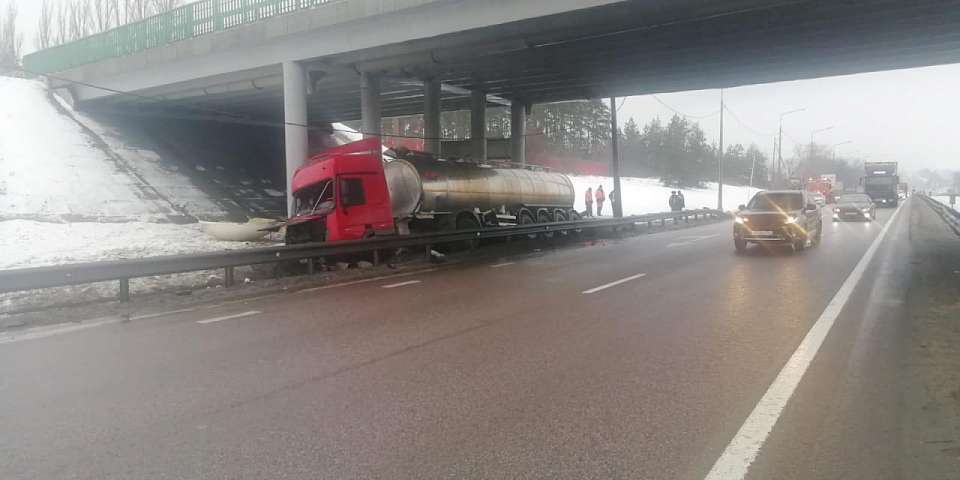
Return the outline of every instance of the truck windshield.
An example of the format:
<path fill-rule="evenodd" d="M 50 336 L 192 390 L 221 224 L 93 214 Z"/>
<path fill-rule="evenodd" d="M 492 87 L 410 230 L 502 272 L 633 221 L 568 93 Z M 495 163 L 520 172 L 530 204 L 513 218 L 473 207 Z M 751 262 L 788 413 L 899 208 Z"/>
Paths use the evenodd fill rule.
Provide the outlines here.
<path fill-rule="evenodd" d="M 334 208 L 334 198 L 332 184 L 332 180 L 326 180 L 326 181 L 306 189 L 298 194 L 296 199 L 297 215 L 307 215 L 321 213 L 327 213 Z"/>
<path fill-rule="evenodd" d="M 753 197 L 748 206 L 749 210 L 770 211 L 783 211 L 800 210 L 802 207 L 802 195 L 795 193 L 760 193 Z"/>

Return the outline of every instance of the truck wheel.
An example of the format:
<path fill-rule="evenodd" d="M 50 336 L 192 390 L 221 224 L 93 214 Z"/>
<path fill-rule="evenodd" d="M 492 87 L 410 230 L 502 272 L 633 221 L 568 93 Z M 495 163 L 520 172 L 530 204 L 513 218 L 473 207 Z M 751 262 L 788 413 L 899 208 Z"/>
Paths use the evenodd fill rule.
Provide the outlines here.
<path fill-rule="evenodd" d="M 538 219 L 537 223 L 544 224 L 548 224 L 554 221 L 549 212 L 542 210 L 538 212 Z M 549 239 L 554 237 L 555 233 L 552 231 L 546 231 L 541 234 L 544 238 Z"/>
<path fill-rule="evenodd" d="M 554 214 L 554 222 L 563 222 L 568 221 L 565 214 L 562 210 L 557 210 Z M 560 230 L 559 232 L 562 237 L 570 233 L 566 230 Z"/>
<path fill-rule="evenodd" d="M 536 222 L 533 217 L 529 212 L 524 210 L 519 213 L 517 221 L 519 225 L 526 225 L 535 224 Z M 535 234 L 528 234 L 526 238 L 534 239 L 538 236 Z"/>
<path fill-rule="evenodd" d="M 481 229 L 481 226 L 478 220 L 472 215 L 462 214 L 464 215 L 459 215 L 456 221 L 456 230 L 474 230 Z M 462 242 L 463 249 L 474 249 L 478 247 L 480 243 L 479 238 Z"/>

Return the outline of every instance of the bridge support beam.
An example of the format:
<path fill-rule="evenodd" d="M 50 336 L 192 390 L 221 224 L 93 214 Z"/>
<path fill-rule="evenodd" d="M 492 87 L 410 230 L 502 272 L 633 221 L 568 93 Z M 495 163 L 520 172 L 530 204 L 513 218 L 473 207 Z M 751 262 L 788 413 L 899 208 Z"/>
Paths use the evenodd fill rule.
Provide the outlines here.
<path fill-rule="evenodd" d="M 485 161 L 487 157 L 486 126 L 486 93 L 480 90 L 471 90 L 471 132 L 472 156 L 475 161 Z"/>
<path fill-rule="evenodd" d="M 511 154 L 512 162 L 522 167 L 526 165 L 525 154 L 525 136 L 528 104 L 518 99 L 514 99 L 511 105 Z"/>
<path fill-rule="evenodd" d="M 424 151 L 440 156 L 441 151 L 441 83 L 439 79 L 433 78 L 424 81 Z"/>
<path fill-rule="evenodd" d="M 362 129 L 365 138 L 372 137 L 380 137 L 382 132 L 382 110 L 380 94 L 381 92 L 381 84 L 379 76 L 376 73 L 364 72 L 361 75 L 361 117 Z"/>
<path fill-rule="evenodd" d="M 620 167 L 619 142 L 619 130 L 617 116 L 617 112 L 616 97 L 610 97 L 610 109 L 612 133 L 612 140 L 611 144 L 612 156 L 612 164 L 611 172 L 613 176 L 613 189 L 607 196 L 616 198 L 610 198 L 614 217 L 619 218 L 623 216 L 622 207 L 622 203 L 623 193 L 621 188 Z"/>
<path fill-rule="evenodd" d="M 305 161 L 308 154 L 307 79 L 305 69 L 302 64 L 295 62 L 284 62 L 282 66 L 283 70 L 283 95 L 284 99 L 286 186 L 287 214 L 292 217 L 295 213 L 295 206 L 292 189 L 292 178 L 294 173 Z"/>

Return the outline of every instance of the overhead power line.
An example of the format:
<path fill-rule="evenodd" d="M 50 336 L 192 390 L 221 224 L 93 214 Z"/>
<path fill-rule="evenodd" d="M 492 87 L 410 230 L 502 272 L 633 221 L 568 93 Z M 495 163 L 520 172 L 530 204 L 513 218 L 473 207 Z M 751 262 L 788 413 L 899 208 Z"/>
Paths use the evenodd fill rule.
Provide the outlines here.
<path fill-rule="evenodd" d="M 655 95 L 651 95 L 651 97 L 664 107 L 672 111 L 676 114 L 682 117 L 689 119 L 703 119 L 711 117 L 719 114 L 719 110 L 710 113 L 705 115 L 690 115 L 680 111 L 673 107 L 668 104 Z"/>
<path fill-rule="evenodd" d="M 724 107 L 725 111 L 731 115 L 742 127 L 758 136 L 763 137 L 765 141 L 771 137 L 776 136 L 776 133 L 771 133 L 763 132 L 752 127 L 745 122 L 730 108 L 728 104 L 725 104 Z"/>

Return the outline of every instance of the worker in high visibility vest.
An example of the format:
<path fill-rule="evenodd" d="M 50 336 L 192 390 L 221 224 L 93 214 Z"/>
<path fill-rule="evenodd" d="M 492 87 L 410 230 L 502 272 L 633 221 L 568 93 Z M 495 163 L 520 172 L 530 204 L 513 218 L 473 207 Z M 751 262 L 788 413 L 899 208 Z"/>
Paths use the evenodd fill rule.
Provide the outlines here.
<path fill-rule="evenodd" d="M 595 196 L 596 201 L 597 205 L 597 216 L 602 216 L 602 210 L 603 204 L 606 199 L 604 191 L 602 185 L 599 185 L 596 191 Z"/>

